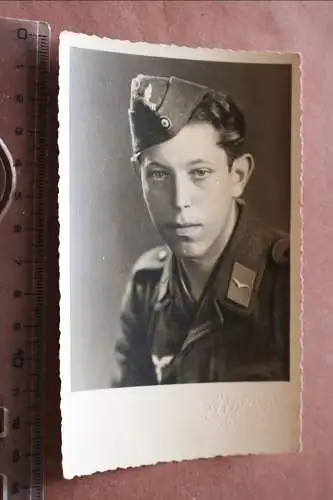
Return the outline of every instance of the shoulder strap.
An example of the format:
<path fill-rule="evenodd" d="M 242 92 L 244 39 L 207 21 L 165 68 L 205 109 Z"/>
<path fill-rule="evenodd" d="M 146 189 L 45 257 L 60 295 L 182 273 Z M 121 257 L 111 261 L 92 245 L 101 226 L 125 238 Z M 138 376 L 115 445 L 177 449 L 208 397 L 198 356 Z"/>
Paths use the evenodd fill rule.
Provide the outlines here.
<path fill-rule="evenodd" d="M 133 276 L 138 273 L 148 271 L 162 271 L 164 267 L 164 264 L 167 258 L 168 254 L 168 248 L 165 246 L 158 246 L 147 251 L 141 255 L 134 265 L 132 271 Z"/>

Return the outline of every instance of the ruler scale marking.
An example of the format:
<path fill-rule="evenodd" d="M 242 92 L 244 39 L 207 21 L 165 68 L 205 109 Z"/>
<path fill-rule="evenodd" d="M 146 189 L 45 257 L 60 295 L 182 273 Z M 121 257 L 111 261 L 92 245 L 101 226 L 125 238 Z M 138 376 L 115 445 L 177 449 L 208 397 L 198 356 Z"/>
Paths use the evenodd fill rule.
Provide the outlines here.
<path fill-rule="evenodd" d="M 0 137 L 12 155 L 16 173 L 16 184 L 10 207 L 0 223 L 0 295 L 2 307 L 0 313 L 0 402 L 8 411 L 8 435 L 0 441 L 0 472 L 3 476 L 3 484 L 6 491 L 6 500 L 41 500 L 43 496 L 42 382 L 45 273 L 45 255 L 47 164 L 47 121 L 50 31 L 46 23 L 29 21 L 0 19 L 0 61 L 2 76 L 0 83 Z"/>

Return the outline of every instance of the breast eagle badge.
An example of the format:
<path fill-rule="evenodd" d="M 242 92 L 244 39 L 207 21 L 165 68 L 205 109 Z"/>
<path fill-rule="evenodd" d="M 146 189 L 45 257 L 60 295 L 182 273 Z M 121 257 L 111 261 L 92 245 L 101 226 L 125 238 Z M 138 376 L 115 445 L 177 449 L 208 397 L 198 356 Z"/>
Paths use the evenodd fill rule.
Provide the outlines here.
<path fill-rule="evenodd" d="M 171 363 L 174 358 L 174 356 L 172 355 L 168 355 L 160 357 L 156 356 L 158 355 L 153 354 L 152 357 L 152 362 L 153 362 L 158 383 L 161 383 L 163 375 L 163 369 L 165 369 Z"/>

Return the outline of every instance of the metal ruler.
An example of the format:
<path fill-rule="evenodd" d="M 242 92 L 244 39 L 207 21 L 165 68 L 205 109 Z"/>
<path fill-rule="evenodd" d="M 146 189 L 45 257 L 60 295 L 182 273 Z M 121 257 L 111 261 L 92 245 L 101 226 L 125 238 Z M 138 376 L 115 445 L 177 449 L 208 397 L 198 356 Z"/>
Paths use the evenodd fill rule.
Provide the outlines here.
<path fill-rule="evenodd" d="M 42 403 L 43 318 L 44 314 L 46 201 L 48 84 L 50 53 L 50 30 L 47 23 L 0 18 L 0 461 L 1 487 L 0 500 L 43 499 L 43 474 Z"/>

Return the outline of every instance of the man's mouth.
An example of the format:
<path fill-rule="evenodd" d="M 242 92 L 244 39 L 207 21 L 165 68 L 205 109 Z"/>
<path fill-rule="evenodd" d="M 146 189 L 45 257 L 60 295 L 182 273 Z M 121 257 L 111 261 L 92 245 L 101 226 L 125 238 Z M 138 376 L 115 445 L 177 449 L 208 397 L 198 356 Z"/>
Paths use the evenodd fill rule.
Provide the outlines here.
<path fill-rule="evenodd" d="M 192 237 L 198 234 L 202 228 L 202 224 L 198 223 L 184 222 L 176 222 L 174 223 L 170 223 L 166 225 L 167 232 L 171 232 L 178 236 L 188 237 Z"/>

